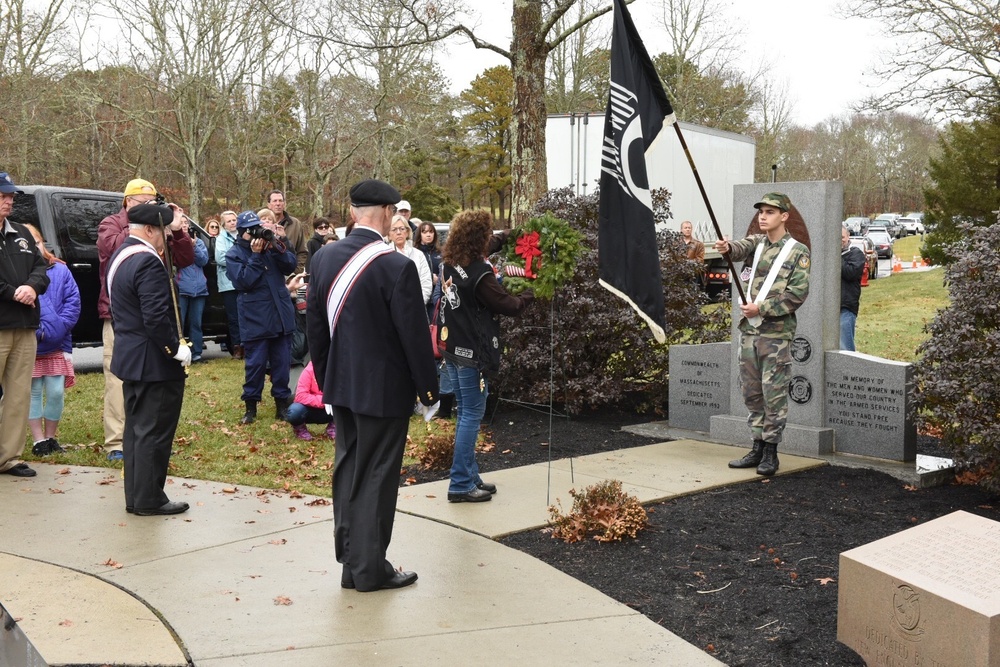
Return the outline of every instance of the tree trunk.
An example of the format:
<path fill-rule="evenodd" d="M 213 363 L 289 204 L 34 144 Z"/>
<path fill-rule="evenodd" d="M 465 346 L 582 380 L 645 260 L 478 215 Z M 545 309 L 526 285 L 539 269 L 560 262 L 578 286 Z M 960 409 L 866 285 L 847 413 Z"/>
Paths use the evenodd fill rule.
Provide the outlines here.
<path fill-rule="evenodd" d="M 514 149 L 511 168 L 512 186 L 511 209 L 511 224 L 515 226 L 527 221 L 531 208 L 547 191 L 545 139 L 546 110 L 545 97 L 545 67 L 548 48 L 542 30 L 542 15 L 541 0 L 514 0 L 512 19 L 513 35 L 511 56 L 514 81 L 514 98 L 513 121 Z"/>

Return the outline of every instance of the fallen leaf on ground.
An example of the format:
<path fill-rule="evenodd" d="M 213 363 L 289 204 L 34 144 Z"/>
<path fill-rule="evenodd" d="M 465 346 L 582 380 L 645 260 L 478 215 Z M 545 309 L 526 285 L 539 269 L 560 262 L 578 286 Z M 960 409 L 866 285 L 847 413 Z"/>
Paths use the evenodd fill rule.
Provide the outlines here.
<path fill-rule="evenodd" d="M 917 487 L 913 485 L 907 484 L 903 486 L 904 490 L 913 492 L 914 491 L 919 491 L 918 487 Z"/>
<path fill-rule="evenodd" d="M 69 468 L 64 468 L 59 470 L 56 474 L 61 475 L 67 475 L 71 472 Z"/>
<path fill-rule="evenodd" d="M 827 585 L 827 584 L 835 582 L 835 579 L 831 577 L 825 577 L 821 578 L 818 578 L 814 580 L 820 582 L 820 585 Z"/>
<path fill-rule="evenodd" d="M 305 505 L 310 506 L 323 506 L 330 505 L 332 501 L 330 501 L 325 498 L 317 498 L 313 500 L 306 502 Z"/>
<path fill-rule="evenodd" d="M 411 485 L 416 484 L 417 480 L 413 477 L 409 477 L 405 479 L 404 485 L 408 486 Z"/>
<path fill-rule="evenodd" d="M 292 600 L 286 596 L 277 596 L 274 600 L 275 605 L 287 606 L 292 604 Z"/>
<path fill-rule="evenodd" d="M 117 562 L 110 558 L 101 565 L 103 565 L 111 567 L 117 569 L 121 569 L 124 565 L 118 562 Z"/>
<path fill-rule="evenodd" d="M 52 488 L 48 489 L 51 494 L 65 494 L 65 491 L 60 489 Z"/>
<path fill-rule="evenodd" d="M 277 539 L 269 541 L 269 544 L 281 546 L 279 545 L 283 545 L 287 543 L 287 539 L 283 538 L 279 539 Z"/>
<path fill-rule="evenodd" d="M 189 482 L 185 482 L 181 485 L 186 488 L 193 489 L 197 487 L 197 485 L 188 483 Z"/>
<path fill-rule="evenodd" d="M 97 482 L 98 485 L 108 485 L 113 483 L 116 481 L 114 477 L 113 476 L 109 476 L 102 479 Z"/>
<path fill-rule="evenodd" d="M 235 487 L 224 487 L 222 490 L 223 493 L 230 494 L 234 494 L 239 490 Z"/>
<path fill-rule="evenodd" d="M 73 626 L 73 622 L 69 619 L 65 619 L 59 623 L 59 625 L 65 627 L 69 627 Z"/>

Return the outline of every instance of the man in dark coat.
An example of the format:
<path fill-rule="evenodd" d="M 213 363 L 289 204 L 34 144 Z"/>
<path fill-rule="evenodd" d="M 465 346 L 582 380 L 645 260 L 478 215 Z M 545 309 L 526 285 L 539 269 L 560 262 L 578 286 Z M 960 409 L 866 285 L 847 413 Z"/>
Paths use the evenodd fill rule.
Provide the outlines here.
<path fill-rule="evenodd" d="M 190 508 L 186 502 L 171 502 L 164 491 L 172 443 L 180 415 L 185 383 L 185 367 L 191 363 L 191 349 L 180 342 L 171 275 L 165 263 L 166 227 L 173 219 L 171 208 L 154 204 L 142 204 L 128 209 L 129 236 L 112 256 L 108 266 L 106 282 L 115 337 L 110 371 L 123 381 L 125 416 L 123 441 L 126 511 L 141 516 L 177 514 Z"/>
<path fill-rule="evenodd" d="M 385 557 L 392 531 L 404 445 L 415 399 L 429 406 L 438 400 L 436 369 L 417 271 L 414 263 L 384 242 L 400 193 L 384 182 L 369 179 L 350 189 L 353 231 L 341 241 L 320 248 L 312 259 L 307 313 L 310 354 L 325 403 L 332 408 L 337 431 L 333 489 L 336 559 L 343 564 L 342 587 L 366 591 L 407 586 L 417 580 L 416 572 L 397 572 Z"/>
<path fill-rule="evenodd" d="M 245 382 L 242 395 L 246 410 L 241 422 L 248 425 L 257 418 L 257 405 L 262 399 L 265 375 L 269 364 L 272 386 L 271 391 L 276 407 L 275 420 L 284 420 L 292 398 L 289 384 L 292 336 L 296 329 L 294 308 L 284 277 L 295 270 L 296 258 L 285 236 L 275 234 L 275 225 L 263 221 L 252 211 L 243 211 L 237 217 L 237 242 L 226 254 L 226 273 L 238 293 L 240 330 L 245 356 Z M 270 233 L 270 240 L 264 237 L 265 231 Z"/>
<path fill-rule="evenodd" d="M 3 257 L 0 267 L 0 373 L 3 395 L 0 413 L 0 473 L 21 477 L 32 477 L 37 473 L 19 459 L 25 446 L 25 435 L 29 414 L 32 370 L 34 366 L 37 342 L 35 333 L 40 321 L 40 309 L 37 297 L 45 291 L 49 284 L 45 261 L 37 248 L 33 237 L 26 227 L 7 219 L 12 210 L 15 194 L 23 194 L 6 172 L 0 172 L 0 253 Z"/>
<path fill-rule="evenodd" d="M 868 269 L 864 252 L 850 244 L 850 232 L 846 227 L 842 227 L 842 247 L 840 333 L 840 350 L 855 351 L 855 329 L 861 292 L 861 283 L 863 275 Z"/>

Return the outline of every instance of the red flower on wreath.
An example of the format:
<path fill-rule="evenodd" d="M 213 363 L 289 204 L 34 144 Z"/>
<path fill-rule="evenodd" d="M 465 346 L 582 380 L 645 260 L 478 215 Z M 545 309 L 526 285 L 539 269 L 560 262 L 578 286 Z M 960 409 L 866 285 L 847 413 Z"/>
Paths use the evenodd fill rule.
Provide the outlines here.
<path fill-rule="evenodd" d="M 540 270 L 542 252 L 539 246 L 540 235 L 536 230 L 530 233 L 522 235 L 516 242 L 515 253 L 519 256 L 524 258 L 525 262 L 525 278 L 535 278 L 532 268 L 532 259 L 538 256 L 538 261 L 536 266 L 536 270 Z"/>

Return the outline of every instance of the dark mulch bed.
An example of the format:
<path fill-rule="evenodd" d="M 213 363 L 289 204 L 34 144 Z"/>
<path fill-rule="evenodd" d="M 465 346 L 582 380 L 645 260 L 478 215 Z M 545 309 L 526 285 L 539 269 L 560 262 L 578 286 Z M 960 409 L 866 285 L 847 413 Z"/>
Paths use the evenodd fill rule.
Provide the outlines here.
<path fill-rule="evenodd" d="M 908 491 L 903 482 L 885 474 L 868 470 L 825 466 L 818 469 L 728 487 L 649 506 L 650 527 L 635 540 L 606 544 L 590 541 L 569 545 L 552 539 L 546 531 L 533 531 L 505 538 L 503 543 L 540 559 L 629 606 L 732 667 L 792 667 L 865 665 L 858 655 L 836 641 L 838 554 L 959 509 L 1000 521 L 1000 497 L 966 485 Z M 549 457 L 548 415 L 521 410 L 498 413 L 490 428 L 496 449 L 477 456 L 483 472 L 544 461 Z M 611 412 L 554 422 L 553 459 L 648 444 L 652 440 L 619 431 L 622 425 L 645 421 L 641 415 Z M 918 451 L 934 455 L 942 453 L 934 439 L 921 438 Z M 403 478 L 417 473 L 425 481 L 447 477 L 447 472 L 406 471 Z"/>

